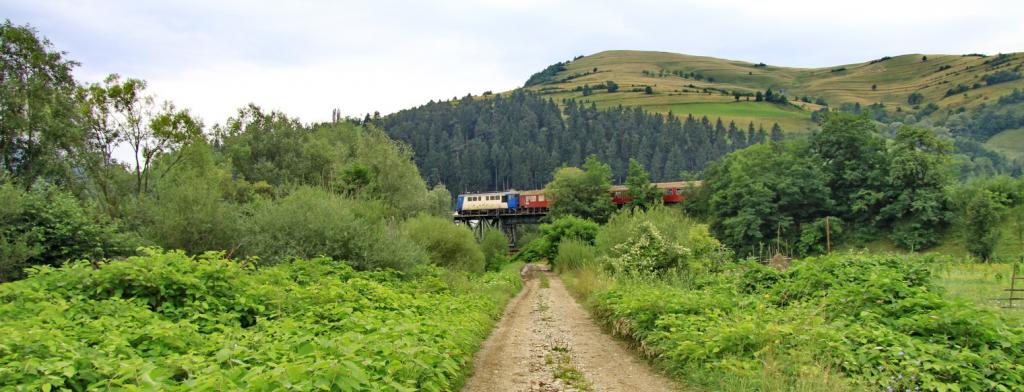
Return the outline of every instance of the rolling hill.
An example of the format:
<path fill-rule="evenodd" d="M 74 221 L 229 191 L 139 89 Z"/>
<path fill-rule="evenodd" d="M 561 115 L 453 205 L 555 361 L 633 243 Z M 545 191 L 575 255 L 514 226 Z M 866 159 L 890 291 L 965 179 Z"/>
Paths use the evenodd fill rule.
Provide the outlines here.
<path fill-rule="evenodd" d="M 710 117 L 745 124 L 751 121 L 766 126 L 778 121 L 789 133 L 812 129 L 811 113 L 820 108 L 823 101 L 831 106 L 859 104 L 863 107 L 880 103 L 888 113 L 912 113 L 919 117 L 940 115 L 963 108 L 969 110 L 1024 86 L 1024 79 L 1019 78 L 1024 58 L 1020 53 L 994 55 L 933 55 L 910 54 L 824 68 L 796 68 L 662 52 L 616 50 L 602 52 L 553 65 L 535 75 L 524 88 L 559 100 L 569 98 L 591 102 L 599 107 L 638 106 L 650 111 Z M 733 94 L 752 94 L 770 89 L 789 98 L 789 104 L 755 102 L 755 97 L 741 97 L 738 102 Z M 610 92 L 604 87 L 608 80 L 620 86 L 617 92 Z M 913 93 L 920 94 L 919 101 L 911 105 L 907 100 Z M 591 87 L 591 94 L 584 96 L 584 86 Z M 649 85 L 651 94 L 644 91 Z"/>

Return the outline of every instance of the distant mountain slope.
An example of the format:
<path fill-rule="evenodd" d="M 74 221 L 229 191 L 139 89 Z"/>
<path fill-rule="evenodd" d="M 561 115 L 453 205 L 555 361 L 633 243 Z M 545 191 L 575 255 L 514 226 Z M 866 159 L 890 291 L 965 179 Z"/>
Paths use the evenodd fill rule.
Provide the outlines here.
<path fill-rule="evenodd" d="M 619 105 L 638 106 L 653 112 L 672 112 L 679 115 L 719 117 L 745 124 L 751 121 L 766 126 L 778 121 L 787 131 L 798 132 L 812 128 L 811 114 L 824 102 L 834 107 L 857 104 L 864 108 L 881 103 L 886 112 L 896 115 L 934 116 L 959 110 L 973 108 L 1024 86 L 1024 79 L 1020 78 L 1024 56 L 1018 53 L 991 56 L 973 55 L 932 55 L 910 54 L 824 68 L 793 68 L 663 52 L 635 51 L 606 51 L 551 66 L 533 76 L 525 88 L 556 99 L 574 98 L 606 107 Z M 741 97 L 738 103 L 733 94 L 755 94 L 769 89 L 787 96 L 789 104 L 755 102 L 755 97 Z M 605 85 L 608 80 L 620 86 L 617 92 L 608 92 Z M 920 94 L 913 103 L 909 102 L 910 94 Z M 590 95 L 584 96 L 584 86 L 590 87 Z M 643 91 L 649 86 L 651 94 Z"/>

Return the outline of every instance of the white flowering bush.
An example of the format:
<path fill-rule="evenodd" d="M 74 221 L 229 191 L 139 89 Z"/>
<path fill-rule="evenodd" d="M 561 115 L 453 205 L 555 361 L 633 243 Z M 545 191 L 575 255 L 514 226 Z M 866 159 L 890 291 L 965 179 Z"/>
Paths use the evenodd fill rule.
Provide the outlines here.
<path fill-rule="evenodd" d="M 610 265 L 616 273 L 650 273 L 672 269 L 678 269 L 685 268 L 691 250 L 678 245 L 664 237 L 654 225 L 648 222 L 643 222 L 637 228 L 634 234 L 625 242 L 614 246 Z"/>

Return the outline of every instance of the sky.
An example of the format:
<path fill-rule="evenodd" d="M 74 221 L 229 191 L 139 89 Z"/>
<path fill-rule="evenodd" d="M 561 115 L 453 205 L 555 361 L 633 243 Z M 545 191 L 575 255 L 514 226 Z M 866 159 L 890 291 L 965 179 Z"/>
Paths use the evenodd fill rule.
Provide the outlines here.
<path fill-rule="evenodd" d="M 436 100 L 518 88 L 530 75 L 555 62 L 605 50 L 624 49 L 665 51 L 798 67 L 825 67 L 908 53 L 941 54 L 1024 52 L 1024 0 L 842 1 L 594 1 L 525 0 L 447 1 L 231 1 L 187 0 L 165 1 L 125 0 L 98 1 L 0 0 L 0 15 L 18 25 L 29 24 L 81 65 L 75 72 L 79 82 L 98 82 L 111 73 L 147 80 L 150 94 L 191 110 L 208 125 L 222 123 L 247 103 L 282 111 L 307 123 L 329 120 L 333 109 L 357 118 L 374 110 L 385 114 Z"/>

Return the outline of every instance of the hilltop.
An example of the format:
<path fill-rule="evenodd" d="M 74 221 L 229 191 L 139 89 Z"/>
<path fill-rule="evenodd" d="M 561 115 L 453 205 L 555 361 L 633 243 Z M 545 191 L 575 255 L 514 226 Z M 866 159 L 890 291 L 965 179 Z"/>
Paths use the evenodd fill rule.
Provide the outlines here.
<path fill-rule="evenodd" d="M 778 121 L 788 132 L 800 132 L 813 128 L 812 113 L 826 104 L 835 107 L 858 105 L 866 109 L 873 104 L 890 114 L 914 114 L 918 119 L 974 108 L 1024 86 L 1024 79 L 1019 78 L 1024 58 L 1020 53 L 993 55 L 970 54 L 964 55 L 908 54 L 822 68 L 798 68 L 664 52 L 617 50 L 602 52 L 555 64 L 531 77 L 523 88 L 559 100 L 570 98 L 595 103 L 598 107 L 635 106 L 654 112 L 714 117 L 743 124 L 753 122 L 767 127 Z M 769 89 L 788 98 L 788 103 L 756 102 L 754 95 Z M 608 92 L 607 80 L 619 86 L 616 92 Z"/>

